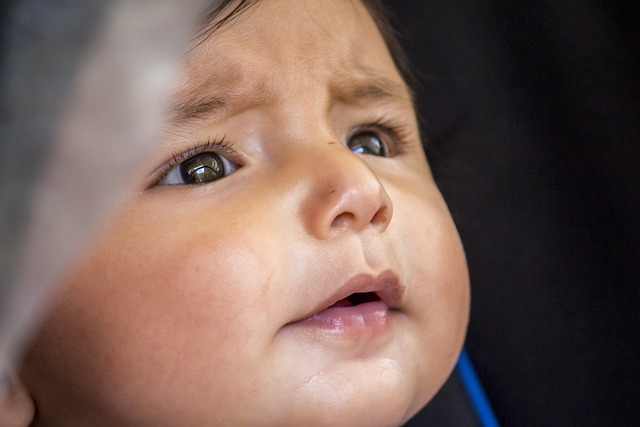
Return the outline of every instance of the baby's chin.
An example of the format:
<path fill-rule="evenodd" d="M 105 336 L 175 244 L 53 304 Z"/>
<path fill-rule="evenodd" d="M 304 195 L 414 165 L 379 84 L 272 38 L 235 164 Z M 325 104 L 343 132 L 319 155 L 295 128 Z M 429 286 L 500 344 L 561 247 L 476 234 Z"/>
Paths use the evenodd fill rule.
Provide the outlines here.
<path fill-rule="evenodd" d="M 330 367 L 309 377 L 299 386 L 280 390 L 284 393 L 273 406 L 282 408 L 273 421 L 272 425 L 348 426 L 396 426 L 404 423 L 423 406 L 435 391 L 428 390 L 429 381 L 419 377 L 414 366 L 407 366 L 404 360 L 374 357 L 368 360 L 354 361 L 337 366 Z"/>
<path fill-rule="evenodd" d="M 362 388 L 358 385 L 345 383 L 326 388 L 318 386 L 318 390 L 301 392 L 294 396 L 288 395 L 282 396 L 276 404 L 280 409 L 271 419 L 260 416 L 269 411 L 255 413 L 256 418 L 247 420 L 246 425 L 339 427 L 340 426 L 399 426 L 405 423 L 421 408 L 427 403 L 425 399 L 418 401 L 410 385 L 397 383 L 391 386 L 387 380 L 382 381 L 371 381 L 368 387 Z M 227 425 L 234 425 L 233 421 Z"/>
<path fill-rule="evenodd" d="M 401 383 L 396 380 L 380 376 L 367 385 L 346 383 L 336 384 L 329 380 L 316 380 L 325 383 L 299 394 L 296 398 L 295 408 L 290 405 L 288 411 L 283 420 L 285 425 L 340 426 L 399 426 L 405 422 L 427 402 L 415 402 L 416 397 L 413 389 L 413 385 L 407 382 Z"/>
<path fill-rule="evenodd" d="M 360 340 L 353 338 L 347 341 L 326 342 L 311 333 L 307 340 L 298 336 L 296 332 L 279 334 L 274 353 L 276 361 L 267 358 L 269 380 L 262 382 L 267 399 L 260 404 L 273 415 L 269 425 L 357 426 L 395 426 L 403 424 L 425 405 L 445 381 L 453 362 L 441 358 L 441 353 L 429 354 L 428 348 L 434 348 L 408 322 L 405 316 L 394 317 L 389 333 L 376 339 Z M 264 423 L 264 419 L 254 419 L 247 423 L 254 425 Z M 256 376 L 266 378 L 262 369 Z"/>

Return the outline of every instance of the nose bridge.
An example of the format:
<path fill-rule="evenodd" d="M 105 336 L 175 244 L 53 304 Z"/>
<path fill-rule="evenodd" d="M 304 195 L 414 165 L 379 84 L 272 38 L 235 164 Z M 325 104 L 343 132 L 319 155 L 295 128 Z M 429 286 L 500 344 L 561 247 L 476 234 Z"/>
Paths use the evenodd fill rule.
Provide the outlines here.
<path fill-rule="evenodd" d="M 309 233 L 320 239 L 326 239 L 343 232 L 359 232 L 369 227 L 373 228 L 381 232 L 385 230 L 392 216 L 392 204 L 381 182 L 375 173 L 360 156 L 355 154 L 342 144 L 330 140 L 326 142 L 309 144 L 297 153 L 305 158 L 295 163 L 299 166 L 297 181 L 303 183 L 301 195 L 300 215 Z"/>

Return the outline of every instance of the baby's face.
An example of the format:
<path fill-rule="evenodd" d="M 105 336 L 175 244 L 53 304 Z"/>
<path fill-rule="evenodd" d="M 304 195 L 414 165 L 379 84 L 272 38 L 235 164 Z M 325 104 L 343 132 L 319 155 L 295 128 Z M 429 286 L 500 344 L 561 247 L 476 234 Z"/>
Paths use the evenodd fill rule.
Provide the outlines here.
<path fill-rule="evenodd" d="M 451 371 L 463 340 L 468 314 L 468 280 L 463 252 L 455 229 L 423 155 L 410 95 L 373 21 L 361 3 L 343 0 L 261 1 L 229 22 L 189 53 L 183 78 L 173 100 L 170 126 L 145 168 L 149 168 L 149 186 L 117 215 L 70 275 L 55 309 L 29 355 L 23 375 L 44 420 L 65 425 L 203 426 L 208 425 L 393 425 L 405 421 L 433 396 Z"/>

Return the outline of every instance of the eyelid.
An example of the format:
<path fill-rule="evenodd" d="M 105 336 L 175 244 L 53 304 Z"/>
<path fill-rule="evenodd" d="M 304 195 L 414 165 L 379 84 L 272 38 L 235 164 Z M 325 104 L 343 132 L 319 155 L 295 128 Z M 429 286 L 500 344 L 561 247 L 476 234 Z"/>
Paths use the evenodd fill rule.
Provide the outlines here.
<path fill-rule="evenodd" d="M 227 141 L 225 136 L 218 140 L 214 139 L 210 139 L 203 143 L 197 143 L 187 150 L 173 154 L 171 159 L 159 168 L 158 172 L 154 174 L 151 185 L 147 188 L 152 188 L 158 186 L 172 170 L 186 160 L 199 154 L 207 152 L 211 152 L 221 156 L 226 157 L 229 162 L 236 164 L 235 160 L 239 155 L 237 151 L 233 147 L 234 141 Z"/>

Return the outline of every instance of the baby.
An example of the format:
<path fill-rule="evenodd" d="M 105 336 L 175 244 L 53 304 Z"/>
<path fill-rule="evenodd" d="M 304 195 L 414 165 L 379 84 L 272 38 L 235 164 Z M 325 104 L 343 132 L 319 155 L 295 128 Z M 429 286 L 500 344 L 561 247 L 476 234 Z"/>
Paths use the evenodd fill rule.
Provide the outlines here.
<path fill-rule="evenodd" d="M 398 69 L 397 46 L 375 0 L 262 0 L 258 1 L 227 1 L 213 10 L 185 60 L 182 78 L 171 103 L 168 127 L 148 161 L 139 165 L 149 179 L 139 183 L 140 194 L 120 210 L 66 277 L 55 308 L 28 351 L 18 385 L 29 397 L 15 402 L 33 410 L 34 426 L 164 426 L 263 425 L 390 426 L 404 423 L 433 397 L 451 372 L 463 342 L 468 316 L 468 278 L 462 246 L 446 207 L 431 176 L 422 148 L 410 90 Z"/>

